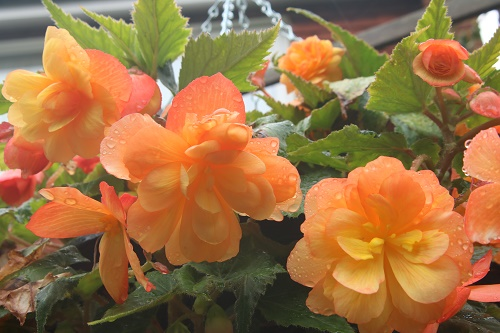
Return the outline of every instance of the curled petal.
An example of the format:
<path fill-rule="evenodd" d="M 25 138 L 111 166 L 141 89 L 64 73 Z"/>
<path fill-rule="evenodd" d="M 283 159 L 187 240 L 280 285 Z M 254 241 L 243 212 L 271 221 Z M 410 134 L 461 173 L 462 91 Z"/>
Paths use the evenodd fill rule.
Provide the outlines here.
<path fill-rule="evenodd" d="M 363 294 L 373 294 L 379 292 L 379 287 L 385 279 L 383 257 L 384 256 L 375 254 L 372 259 L 364 260 L 356 260 L 352 258 L 344 258 L 337 263 L 333 272 L 333 276 L 339 283 L 353 291 Z"/>
<path fill-rule="evenodd" d="M 464 154 L 464 170 L 472 177 L 480 179 L 484 181 L 500 183 L 500 156 L 500 138 L 495 128 L 490 128 L 480 132 L 468 143 L 468 147 Z"/>
<path fill-rule="evenodd" d="M 495 91 L 484 91 L 475 96 L 469 103 L 469 106 L 472 111 L 483 116 L 490 118 L 500 118 L 500 95 Z"/>
<path fill-rule="evenodd" d="M 114 187 L 110 186 L 105 182 L 101 182 L 99 188 L 100 186 L 100 191 L 102 195 L 101 200 L 102 204 L 112 213 L 114 217 L 124 225 L 125 225 L 125 217 L 126 219 L 125 211 L 120 200 L 117 195 L 115 191 Z"/>
<path fill-rule="evenodd" d="M 148 278 L 145 277 L 144 273 L 141 268 L 139 260 L 134 250 L 127 233 L 124 228 L 120 228 L 122 229 L 122 233 L 125 251 L 127 257 L 128 263 L 129 261 L 131 267 L 138 282 L 142 285 L 144 289 L 148 292 L 156 288 L 151 282 L 150 283 Z"/>
<path fill-rule="evenodd" d="M 331 259 L 327 258 L 318 258 L 312 255 L 304 239 L 300 239 L 296 244 L 289 256 L 287 262 L 287 269 L 292 279 L 306 286 L 311 287 L 319 283 L 320 280 L 324 278 L 327 270 L 327 265 L 331 263 Z"/>
<path fill-rule="evenodd" d="M 313 312 L 327 316 L 335 314 L 334 305 L 332 301 L 324 295 L 323 280 L 320 280 L 313 288 L 309 293 L 306 302 L 307 307 Z"/>

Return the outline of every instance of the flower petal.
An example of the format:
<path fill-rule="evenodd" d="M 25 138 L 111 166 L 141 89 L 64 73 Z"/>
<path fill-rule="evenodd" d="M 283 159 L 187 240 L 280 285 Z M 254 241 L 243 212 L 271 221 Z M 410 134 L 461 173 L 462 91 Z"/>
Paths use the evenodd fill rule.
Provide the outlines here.
<path fill-rule="evenodd" d="M 323 280 L 320 280 L 313 288 L 309 293 L 306 302 L 307 306 L 312 312 L 328 316 L 335 314 L 334 305 L 333 301 L 327 298 L 324 294 L 323 284 Z"/>
<path fill-rule="evenodd" d="M 24 94 L 28 91 L 35 91 L 37 94 L 48 86 L 53 82 L 51 79 L 44 75 L 31 72 L 24 70 L 15 70 L 7 74 L 4 85 L 2 88 L 2 93 L 6 99 L 12 102 L 16 102 L 20 100 Z"/>
<path fill-rule="evenodd" d="M 125 245 L 121 229 L 121 226 L 111 231 L 104 234 L 99 245 L 100 258 L 99 261 L 99 271 L 103 284 L 110 295 L 116 303 L 121 304 L 128 298 L 128 260 L 125 249 Z"/>
<path fill-rule="evenodd" d="M 245 124 L 245 106 L 241 94 L 235 85 L 228 79 L 224 77 L 220 72 L 210 77 L 204 76 L 196 79 L 189 84 L 176 95 L 172 101 L 172 105 L 169 110 L 166 124 L 166 128 L 175 132 L 180 133 L 185 123 L 185 117 L 187 113 L 196 113 L 200 119 L 204 116 L 212 114 L 215 111 L 222 108 L 231 111 L 236 111 L 240 114 L 235 122 Z"/>
<path fill-rule="evenodd" d="M 494 284 L 492 285 L 475 285 L 469 287 L 471 291 L 469 298 L 471 300 L 481 302 L 500 302 L 500 284 Z"/>
<path fill-rule="evenodd" d="M 470 142 L 467 149 L 464 154 L 464 169 L 466 173 L 475 178 L 490 182 L 500 183 L 500 138 L 495 128 L 489 128 L 478 133 Z"/>
<path fill-rule="evenodd" d="M 114 217 L 124 225 L 125 225 L 125 220 L 126 216 L 122 204 L 115 191 L 114 187 L 110 186 L 104 181 L 100 183 L 100 191 L 102 195 L 101 200 L 102 204 L 111 212 Z"/>
<path fill-rule="evenodd" d="M 184 211 L 181 224 L 190 224 L 194 233 L 200 240 L 209 244 L 214 245 L 220 244 L 228 238 L 230 229 L 231 220 L 234 220 L 234 214 L 231 209 L 220 202 L 219 204 L 220 210 L 217 212 L 210 212 L 205 210 L 195 203 L 188 202 Z"/>
<path fill-rule="evenodd" d="M 123 237 L 124 247 L 128 262 L 129 262 L 137 281 L 142 285 L 144 289 L 148 292 L 156 288 L 151 282 L 150 283 L 148 278 L 146 278 L 142 269 L 138 258 L 134 250 L 127 233 L 125 229 L 121 228 Z"/>
<path fill-rule="evenodd" d="M 500 201 L 500 183 L 490 183 L 474 190 L 469 197 L 465 214 L 465 230 L 471 241 L 486 244 L 500 240 L 500 215 L 498 212 L 498 204 Z"/>
<path fill-rule="evenodd" d="M 409 262 L 400 254 L 395 251 L 386 251 L 389 262 L 394 275 L 404 291 L 414 301 L 426 304 L 440 301 L 450 294 L 460 283 L 460 271 L 457 265 L 451 258 L 444 256 L 430 264 L 417 264 Z"/>
<path fill-rule="evenodd" d="M 337 208 L 346 208 L 346 203 L 343 194 L 344 187 L 347 181 L 345 178 L 327 178 L 329 179 L 324 179 L 313 185 L 306 195 L 304 207 L 306 218 L 312 215 L 317 211 L 321 211 L 330 207 Z"/>
<path fill-rule="evenodd" d="M 345 287 L 362 294 L 372 294 L 378 292 L 380 286 L 385 279 L 384 268 L 384 259 L 382 254 L 374 254 L 373 259 L 361 260 L 356 260 L 350 257 L 347 257 L 339 261 L 336 265 L 333 272 L 333 277 Z"/>
<path fill-rule="evenodd" d="M 327 265 L 331 264 L 332 260 L 328 258 L 318 258 L 312 255 L 306 243 L 305 239 L 300 239 L 296 244 L 294 248 L 291 252 L 287 260 L 287 269 L 292 279 L 305 286 L 312 287 L 318 283 L 322 279 L 323 279 L 327 270 Z"/>

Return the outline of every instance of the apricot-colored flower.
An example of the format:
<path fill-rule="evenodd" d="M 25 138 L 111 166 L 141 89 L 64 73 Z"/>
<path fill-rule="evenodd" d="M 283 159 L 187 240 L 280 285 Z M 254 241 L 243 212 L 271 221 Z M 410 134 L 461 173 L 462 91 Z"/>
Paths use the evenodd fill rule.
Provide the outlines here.
<path fill-rule="evenodd" d="M 18 206 L 33 197 L 37 184 L 41 183 L 44 176 L 41 172 L 36 174 L 23 177 L 21 169 L 10 169 L 12 170 L 0 171 L 0 198 L 9 205 L 14 206 Z"/>
<path fill-rule="evenodd" d="M 132 113 L 137 113 L 148 114 L 152 116 L 156 114 L 160 110 L 162 97 L 161 92 L 155 80 L 140 70 L 134 68 L 129 70 L 129 72 L 132 82 L 132 91 L 129 100 L 121 112 L 121 118 Z"/>
<path fill-rule="evenodd" d="M 100 202 L 84 195 L 75 188 L 63 187 L 50 188 L 41 190 L 40 193 L 51 202 L 43 206 L 35 212 L 27 226 L 36 236 L 55 238 L 71 238 L 91 234 L 104 233 L 99 245 L 100 258 L 99 263 L 99 272 L 104 286 L 116 303 L 123 303 L 128 297 L 128 267 L 130 263 L 137 280 L 148 292 L 155 288 L 147 279 L 141 269 L 139 260 L 133 249 L 125 229 L 126 225 L 126 213 L 132 203 L 136 201 L 136 197 L 124 193 L 119 199 L 113 187 L 101 181 L 100 186 L 102 197 Z"/>
<path fill-rule="evenodd" d="M 43 140 L 40 140 L 33 142 L 26 141 L 23 137 L 19 135 L 19 131 L 16 130 L 13 137 L 6 144 L 4 151 L 4 161 L 7 166 L 12 169 L 20 169 L 24 177 L 36 174 L 42 171 L 51 165 L 51 163 L 44 154 L 43 145 Z"/>
<path fill-rule="evenodd" d="M 83 50 L 66 30 L 48 26 L 46 33 L 43 60 L 44 73 L 40 74 L 22 70 L 15 70 L 7 75 L 2 93 L 12 103 L 8 113 L 9 122 L 18 128 L 21 136 L 31 142 L 42 140 L 45 154 L 50 161 L 66 163 L 77 154 L 88 159 L 99 154 L 99 146 L 104 134 L 104 129 L 120 118 L 120 112 L 129 98 L 131 90 L 131 80 L 126 68 L 112 56 L 97 50 Z"/>
<path fill-rule="evenodd" d="M 472 247 L 463 230 L 463 218 L 453 211 L 454 200 L 441 185 L 432 171 L 407 171 L 398 159 L 387 157 L 380 157 L 374 161 L 352 171 L 346 179 L 326 179 L 313 186 L 306 196 L 305 209 L 306 219 L 301 228 L 305 238 L 299 240 L 288 259 L 287 269 L 295 281 L 313 288 L 306 302 L 311 311 L 326 315 L 337 314 L 358 325 L 360 332 L 386 332 L 396 330 L 403 333 L 421 331 L 429 324 L 439 319 L 450 295 L 470 277 Z"/>
<path fill-rule="evenodd" d="M 496 90 L 490 89 L 492 90 L 483 91 L 473 95 L 473 96 L 469 103 L 469 106 L 472 111 L 483 116 L 490 118 L 500 118 L 500 95 Z"/>
<path fill-rule="evenodd" d="M 327 40 L 321 40 L 316 36 L 311 36 L 302 41 L 296 41 L 291 43 L 285 55 L 278 60 L 278 67 L 283 70 L 286 70 L 322 88 L 323 81 L 337 81 L 342 79 L 342 72 L 339 66 L 345 50 L 332 45 L 331 41 Z M 292 83 L 286 75 L 282 74 L 279 81 L 285 85 L 289 93 L 296 90 Z"/>
<path fill-rule="evenodd" d="M 281 211 L 296 211 L 301 200 L 298 171 L 284 158 L 277 156 L 279 141 L 275 138 L 252 138 L 252 129 L 245 125 L 244 103 L 241 94 L 232 82 L 219 73 L 213 76 L 198 78 L 175 96 L 169 111 L 165 129 L 148 116 L 133 114 L 125 117 L 113 125 L 101 145 L 101 161 L 106 170 L 117 177 L 135 182 L 141 181 L 137 189 L 138 201 L 130 208 L 128 230 L 131 237 L 136 239 L 146 251 L 153 252 L 166 245 L 166 256 L 172 264 L 180 264 L 190 261 L 224 261 L 238 254 L 241 231 L 235 212 L 257 219 L 282 219 Z"/>
<path fill-rule="evenodd" d="M 500 203 L 500 140 L 496 128 L 490 128 L 480 132 L 468 143 L 468 147 L 464 154 L 464 169 L 466 173 L 472 177 L 479 179 L 488 183 L 473 190 L 468 199 L 465 216 L 465 226 L 467 234 L 472 241 L 484 244 L 500 242 L 500 214 L 498 214 L 498 206 Z"/>
<path fill-rule="evenodd" d="M 469 57 L 467 50 L 461 46 L 459 42 L 452 40 L 438 40 L 430 39 L 425 42 L 421 43 L 418 47 L 421 52 L 415 58 L 413 62 L 413 72 L 429 84 L 436 87 L 451 86 L 462 80 L 472 83 L 482 83 L 481 79 L 473 69 L 463 63 L 463 60 L 467 60 Z"/>

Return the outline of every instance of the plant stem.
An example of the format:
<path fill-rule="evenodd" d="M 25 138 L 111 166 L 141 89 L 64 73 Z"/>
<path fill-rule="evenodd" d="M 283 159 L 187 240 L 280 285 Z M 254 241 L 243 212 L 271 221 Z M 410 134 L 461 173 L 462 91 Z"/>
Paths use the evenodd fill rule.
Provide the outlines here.
<path fill-rule="evenodd" d="M 465 142 L 475 137 L 480 131 L 485 130 L 491 127 L 498 126 L 500 125 L 500 118 L 494 118 L 496 119 L 492 119 L 487 122 L 480 125 L 472 129 L 461 137 L 457 142 L 457 146 L 461 148 L 461 150 L 465 150 Z"/>

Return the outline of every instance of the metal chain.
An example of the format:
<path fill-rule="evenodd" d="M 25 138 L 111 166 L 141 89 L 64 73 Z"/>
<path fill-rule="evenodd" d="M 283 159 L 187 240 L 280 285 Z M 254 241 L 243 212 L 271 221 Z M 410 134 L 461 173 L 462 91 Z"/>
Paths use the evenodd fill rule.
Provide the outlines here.
<path fill-rule="evenodd" d="M 221 34 L 227 33 L 233 28 L 233 24 L 235 4 L 238 10 L 238 24 L 244 29 L 248 29 L 250 25 L 250 19 L 246 16 L 246 12 L 248 5 L 247 0 L 216 0 L 214 4 L 208 9 L 208 17 L 201 26 L 202 31 L 209 33 L 212 31 L 212 20 L 219 16 L 219 5 L 223 4 L 222 20 L 221 25 Z M 281 14 L 273 10 L 269 1 L 263 0 L 252 0 L 256 5 L 260 7 L 262 13 L 271 19 L 272 24 L 276 24 L 280 23 L 280 29 L 285 33 L 285 37 L 291 41 L 300 40 L 301 38 L 296 36 L 293 32 L 292 26 L 283 22 Z"/>

